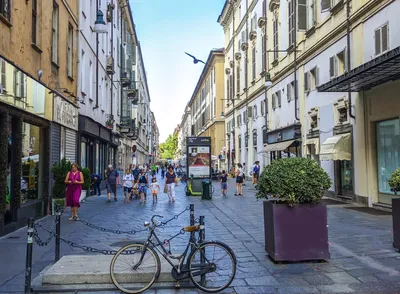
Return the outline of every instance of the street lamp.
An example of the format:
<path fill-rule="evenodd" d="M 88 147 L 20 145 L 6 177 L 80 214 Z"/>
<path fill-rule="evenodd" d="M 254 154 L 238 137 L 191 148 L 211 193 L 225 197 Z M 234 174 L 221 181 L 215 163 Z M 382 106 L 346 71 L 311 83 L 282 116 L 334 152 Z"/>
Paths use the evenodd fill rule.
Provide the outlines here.
<path fill-rule="evenodd" d="M 225 119 L 225 115 L 224 112 L 221 112 L 221 118 L 224 119 Z"/>
<path fill-rule="evenodd" d="M 268 71 L 265 75 L 265 87 L 268 88 L 272 86 L 272 82 L 270 77 L 270 73 Z"/>
<path fill-rule="evenodd" d="M 94 25 L 93 31 L 98 34 L 101 33 L 105 33 L 107 32 L 107 28 L 106 24 L 104 20 L 104 16 L 102 11 L 99 8 L 97 11 L 97 18 Z"/>

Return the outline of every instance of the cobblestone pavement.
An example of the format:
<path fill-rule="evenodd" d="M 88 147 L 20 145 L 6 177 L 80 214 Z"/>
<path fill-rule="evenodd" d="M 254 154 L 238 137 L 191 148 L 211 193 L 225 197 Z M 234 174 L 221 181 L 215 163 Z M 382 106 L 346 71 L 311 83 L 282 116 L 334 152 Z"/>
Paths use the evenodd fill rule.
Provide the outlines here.
<path fill-rule="evenodd" d="M 215 239 L 227 243 L 234 251 L 238 260 L 237 274 L 231 288 L 225 292 L 230 293 L 364 293 L 400 293 L 400 254 L 392 248 L 392 220 L 390 215 L 372 215 L 347 209 L 340 205 L 328 205 L 328 217 L 331 259 L 326 263 L 273 264 L 264 251 L 264 241 L 262 201 L 255 198 L 255 190 L 250 183 L 244 187 L 244 197 L 233 197 L 233 180 L 230 180 L 228 197 L 219 196 L 219 187 L 215 183 L 216 191 L 212 201 L 203 201 L 198 197 L 187 197 L 184 193 L 184 184 L 177 188 L 177 202 L 169 203 L 166 195 L 160 193 L 158 203 L 153 204 L 150 197 L 145 205 L 135 201 L 124 205 L 121 194 L 118 202 L 105 203 L 106 196 L 90 197 L 82 206 L 79 214 L 81 219 L 103 227 L 123 230 L 142 229 L 143 221 L 148 220 L 154 214 L 164 215 L 166 219 L 182 211 L 192 202 L 195 206 L 195 216 L 205 215 L 206 225 L 206 239 Z M 0 293 L 21 293 L 23 289 L 26 242 L 26 227 L 0 239 Z M 119 235 L 95 230 L 79 222 L 69 222 L 67 213 L 62 216 L 62 236 L 77 243 L 104 249 L 115 249 L 117 245 L 131 241 L 143 240 L 147 237 L 143 233 L 135 235 Z M 34 277 L 54 260 L 54 240 L 46 247 L 34 246 L 34 256 L 33 273 Z M 180 230 L 182 226 L 189 224 L 189 211 L 158 231 L 162 238 L 171 236 Z M 61 254 L 65 255 L 88 254 L 77 248 L 72 248 L 62 243 Z M 180 252 L 188 237 L 184 235 L 172 241 L 173 252 Z M 178 291 L 170 289 L 152 290 L 145 293 L 199 293 L 194 289 L 183 289 Z M 51 216 L 40 220 L 45 225 L 50 226 L 52 221 Z"/>

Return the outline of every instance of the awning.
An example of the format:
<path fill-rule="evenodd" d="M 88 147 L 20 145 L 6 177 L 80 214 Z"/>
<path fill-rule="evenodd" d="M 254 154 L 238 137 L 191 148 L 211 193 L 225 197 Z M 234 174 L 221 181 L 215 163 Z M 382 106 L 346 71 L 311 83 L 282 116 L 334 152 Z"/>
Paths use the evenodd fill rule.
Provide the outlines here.
<path fill-rule="evenodd" d="M 331 137 L 325 140 L 321 146 L 320 150 L 319 159 L 322 160 L 351 160 L 351 133 L 342 134 Z"/>
<path fill-rule="evenodd" d="M 307 139 L 306 141 L 306 145 L 314 145 L 315 150 L 315 154 L 318 155 L 320 150 L 319 145 L 319 138 L 310 138 L 312 139 Z M 309 155 L 310 155 L 310 152 L 308 146 L 307 146 L 306 150 L 306 154 Z"/>
<path fill-rule="evenodd" d="M 290 141 L 278 142 L 280 143 L 270 144 L 268 145 L 263 147 L 262 151 L 259 153 L 264 153 L 274 151 L 281 151 L 286 149 L 296 141 L 297 140 L 288 140 Z"/>
<path fill-rule="evenodd" d="M 317 88 L 319 92 L 357 92 L 370 89 L 374 87 L 389 81 L 399 79 L 400 77 L 400 47 L 398 47 L 370 61 L 365 63 L 346 73 L 318 87 Z"/>

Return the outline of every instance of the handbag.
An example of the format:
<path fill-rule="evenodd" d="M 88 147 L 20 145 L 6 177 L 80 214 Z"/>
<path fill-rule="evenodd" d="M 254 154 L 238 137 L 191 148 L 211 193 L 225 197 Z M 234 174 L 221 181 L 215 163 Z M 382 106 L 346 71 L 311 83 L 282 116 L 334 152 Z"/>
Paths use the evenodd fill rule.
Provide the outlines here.
<path fill-rule="evenodd" d="M 167 194 L 168 192 L 168 187 L 166 184 L 164 187 L 163 193 L 164 191 L 164 194 Z"/>

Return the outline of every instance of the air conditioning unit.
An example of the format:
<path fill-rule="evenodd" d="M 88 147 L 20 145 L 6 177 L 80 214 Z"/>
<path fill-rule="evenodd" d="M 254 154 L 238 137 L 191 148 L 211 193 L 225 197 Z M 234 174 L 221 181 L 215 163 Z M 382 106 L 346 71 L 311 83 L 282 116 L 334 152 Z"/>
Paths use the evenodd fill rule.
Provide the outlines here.
<path fill-rule="evenodd" d="M 114 68 L 114 61 L 113 57 L 109 56 L 107 58 L 106 64 L 106 68 L 107 74 L 112 75 L 115 73 Z"/>

